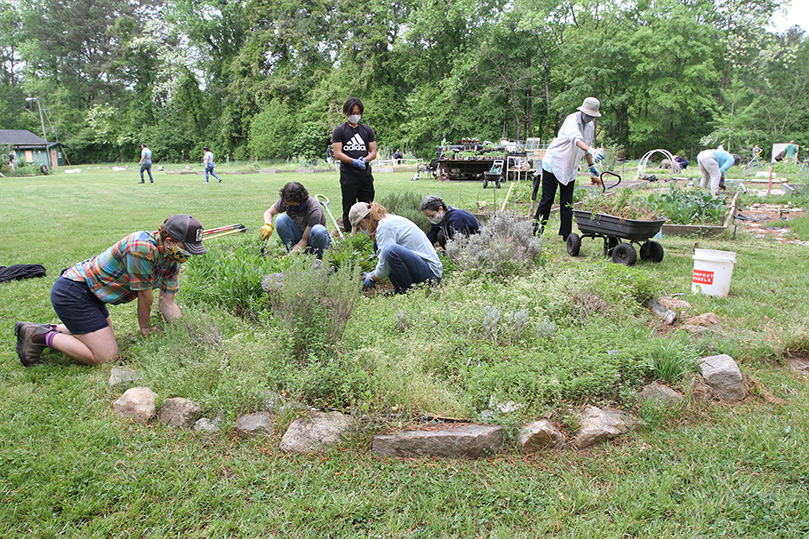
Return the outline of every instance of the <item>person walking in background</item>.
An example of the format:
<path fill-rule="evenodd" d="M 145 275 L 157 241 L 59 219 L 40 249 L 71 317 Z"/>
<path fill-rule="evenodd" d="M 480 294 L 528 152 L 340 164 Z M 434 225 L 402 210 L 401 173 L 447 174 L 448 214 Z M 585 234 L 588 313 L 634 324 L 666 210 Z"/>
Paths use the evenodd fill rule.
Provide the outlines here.
<path fill-rule="evenodd" d="M 332 166 L 334 162 L 334 155 L 333 150 L 331 144 L 330 144 L 328 145 L 327 146 L 326 155 L 327 165 Z"/>
<path fill-rule="evenodd" d="M 18 321 L 15 326 L 16 350 L 23 365 L 27 367 L 37 364 L 43 351 L 47 348 L 61 352 L 83 364 L 102 364 L 117 358 L 119 353 L 107 304 L 122 304 L 137 300 L 137 318 L 141 334 L 147 336 L 159 330 L 151 325 L 151 311 L 154 300 L 153 289 L 159 289 L 158 308 L 164 319 L 170 322 L 180 318 L 180 310 L 175 300 L 178 289 L 180 265 L 195 255 L 205 254 L 208 250 L 202 245 L 203 228 L 199 221 L 189 215 L 180 214 L 167 218 L 157 232 L 141 231 L 128 235 L 100 254 L 64 270 L 52 288 L 51 299 L 55 311 L 63 325 L 40 324 Z"/>
<path fill-rule="evenodd" d="M 269 240 L 275 228 L 288 253 L 297 253 L 304 249 L 314 252 L 318 258 L 322 258 L 324 250 L 330 246 L 330 237 L 327 229 L 324 211 L 320 202 L 316 198 L 311 197 L 303 185 L 297 182 L 289 182 L 280 191 L 280 198 L 263 214 L 265 224 L 260 228 L 263 241 Z M 275 226 L 272 219 L 277 215 Z"/>
<path fill-rule="evenodd" d="M 762 150 L 759 146 L 758 144 L 755 144 L 752 150 L 752 158 L 748 165 L 751 165 L 759 163 L 759 158 L 762 152 Z"/>
<path fill-rule="evenodd" d="M 388 213 L 384 207 L 376 203 L 357 202 L 350 208 L 349 217 L 353 232 L 359 231 L 370 236 L 378 248 L 378 263 L 373 271 L 364 273 L 363 278 L 363 287 L 374 288 L 377 282 L 388 277 L 396 293 L 405 293 L 413 284 L 439 282 L 443 273 L 443 267 L 436 251 L 422 230 L 413 222 L 403 217 Z"/>
<path fill-rule="evenodd" d="M 214 172 L 214 159 L 213 154 L 208 146 L 203 146 L 204 153 L 203 162 L 205 173 L 205 183 L 209 183 L 209 174 L 216 178 L 220 184 L 222 180 Z"/>
<path fill-rule="evenodd" d="M 16 168 L 15 153 L 12 151 L 13 152 L 9 153 L 9 158 L 8 165 L 10 173 L 12 176 L 14 173 Z"/>
<path fill-rule="evenodd" d="M 560 224 L 559 233 L 565 242 L 572 229 L 572 209 L 575 180 L 581 159 L 585 157 L 589 167 L 592 183 L 600 184 L 599 174 L 594 164 L 604 158 L 603 153 L 592 147 L 595 135 L 594 119 L 601 116 L 599 111 L 600 101 L 594 97 L 587 97 L 577 111 L 566 117 L 556 137 L 549 146 L 542 161 L 541 181 L 542 191 L 540 202 L 536 211 L 535 220 L 543 229 L 550 215 L 551 207 L 555 198 L 557 187 L 560 191 Z M 532 197 L 535 202 L 539 182 L 535 174 Z"/>
<path fill-rule="evenodd" d="M 722 149 L 710 150 L 711 149 L 700 152 L 697 157 L 697 161 L 701 172 L 701 177 L 700 184 L 703 189 L 710 188 L 710 192 L 713 197 L 717 196 L 720 189 L 725 190 L 724 179 L 725 172 L 732 166 L 739 164 L 741 159 L 739 155 L 735 154 L 731 154 Z"/>
<path fill-rule="evenodd" d="M 398 147 L 394 153 L 393 153 L 392 157 L 395 161 L 396 164 L 401 164 L 403 156 L 403 154 L 399 148 Z"/>
<path fill-rule="evenodd" d="M 797 164 L 799 149 L 794 140 L 790 140 L 789 144 L 784 148 L 784 152 L 786 159 L 790 162 Z"/>
<path fill-rule="evenodd" d="M 141 157 L 139 162 L 140 168 L 140 184 L 144 184 L 144 171 L 148 172 L 148 175 L 150 179 L 150 183 L 153 183 L 153 179 L 151 171 L 152 162 L 151 159 L 152 153 L 145 143 L 141 143 Z"/>
<path fill-rule="evenodd" d="M 333 132 L 332 141 L 335 158 L 340 161 L 340 182 L 342 197 L 342 226 L 344 230 L 348 230 L 350 226 L 348 213 L 354 203 L 359 202 L 371 203 L 374 199 L 374 180 L 370 164 L 377 156 L 377 145 L 374 131 L 370 126 L 360 123 L 364 108 L 362 102 L 357 97 L 350 97 L 343 106 L 343 112 L 347 118 L 346 122 L 336 127 Z"/>

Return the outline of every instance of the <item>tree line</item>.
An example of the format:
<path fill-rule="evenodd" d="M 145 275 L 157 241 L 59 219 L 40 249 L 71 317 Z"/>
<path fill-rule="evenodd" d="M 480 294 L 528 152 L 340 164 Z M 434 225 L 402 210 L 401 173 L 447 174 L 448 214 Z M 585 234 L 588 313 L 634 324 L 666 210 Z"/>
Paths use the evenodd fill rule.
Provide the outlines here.
<path fill-rule="evenodd" d="M 203 144 L 234 159 L 324 158 L 332 129 L 344 120 L 340 110 L 347 96 L 360 96 L 365 106 L 364 120 L 375 128 L 381 149 L 402 147 L 425 159 L 434 154 L 436 145 L 466 138 L 523 140 L 528 137 L 552 138 L 563 119 L 589 95 L 603 102 L 597 140 L 623 149 L 630 158 L 659 147 L 687 155 L 720 142 L 733 151 L 794 139 L 809 143 L 809 45 L 800 26 L 779 34 L 768 30 L 768 21 L 780 6 L 779 0 L 369 0 L 365 2 L 330 2 L 322 0 L 142 0 L 1 0 L 0 5 L 0 128 L 42 131 L 36 102 L 26 102 L 25 97 L 38 96 L 45 110 L 48 141 L 61 140 L 72 163 L 137 160 L 139 144 L 146 141 L 158 161 L 200 160 Z"/>

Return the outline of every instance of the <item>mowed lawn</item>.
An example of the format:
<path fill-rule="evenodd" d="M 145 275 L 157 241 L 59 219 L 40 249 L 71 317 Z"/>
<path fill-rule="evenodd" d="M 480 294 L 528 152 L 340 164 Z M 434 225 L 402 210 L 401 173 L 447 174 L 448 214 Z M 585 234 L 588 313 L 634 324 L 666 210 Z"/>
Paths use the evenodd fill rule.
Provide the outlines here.
<path fill-rule="evenodd" d="M 808 537 L 809 529 L 809 404 L 806 375 L 787 367 L 789 355 L 809 352 L 809 288 L 805 282 L 809 248 L 757 240 L 741 232 L 713 239 L 663 238 L 666 255 L 661 265 L 641 264 L 641 269 L 659 281 L 662 292 L 686 294 L 696 313 L 715 312 L 724 322 L 720 335 L 702 346 L 707 350 L 735 356 L 754 391 L 738 406 L 690 400 L 673 412 L 635 408 L 644 423 L 619 441 L 585 450 L 522 456 L 513 442 L 497 457 L 472 461 L 377 458 L 371 454 L 368 437 L 359 437 L 324 455 L 290 456 L 278 451 L 279 437 L 240 438 L 229 427 L 217 435 L 171 429 L 156 422 L 141 426 L 114 416 L 110 403 L 121 394 L 107 387 L 110 366 L 84 367 L 62 361 L 24 370 L 15 355 L 13 329 L 15 320 L 54 321 L 48 292 L 60 270 L 102 250 L 132 231 L 157 228 L 170 214 L 191 213 L 207 227 L 243 222 L 256 235 L 264 213 L 286 181 L 298 181 L 331 199 L 335 218 L 341 213 L 338 173 L 222 174 L 223 183 L 203 184 L 204 176 L 155 173 L 155 184 L 138 185 L 137 171 L 117 172 L 108 167 L 82 167 L 81 173 L 0 180 L 0 264 L 41 263 L 47 267 L 47 278 L 0 284 L 0 389 L 0 537 L 617 537 Z M 376 174 L 377 198 L 406 191 L 442 195 L 449 204 L 468 208 L 481 199 L 498 206 L 507 190 L 483 190 L 478 182 L 411 181 L 412 173 Z M 689 295 L 694 241 L 702 247 L 737 251 L 738 262 L 729 299 Z M 160 340 L 147 344 L 136 334 L 135 305 L 112 307 L 112 315 L 128 361 L 137 364 Z M 586 239 L 579 259 L 569 259 L 558 236 L 547 236 L 548 267 L 579 265 L 600 272 L 600 244 Z M 232 320 L 233 335 L 247 348 L 261 347 L 260 329 L 243 320 Z M 183 304 L 182 287 L 177 301 L 189 316 L 234 318 L 225 311 Z M 649 318 L 638 322 L 666 331 Z M 376 307 L 386 309 L 385 298 L 376 298 Z"/>

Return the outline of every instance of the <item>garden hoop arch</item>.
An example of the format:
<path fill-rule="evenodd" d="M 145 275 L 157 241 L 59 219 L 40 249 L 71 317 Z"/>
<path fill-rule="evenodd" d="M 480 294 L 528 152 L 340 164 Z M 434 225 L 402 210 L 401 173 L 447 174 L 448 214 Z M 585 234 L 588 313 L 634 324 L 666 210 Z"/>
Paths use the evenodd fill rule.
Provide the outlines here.
<path fill-rule="evenodd" d="M 681 171 L 679 164 L 674 159 L 674 155 L 666 149 L 656 149 L 648 152 L 642 157 L 638 165 L 638 172 L 635 179 L 641 179 L 645 176 L 647 163 L 651 156 L 658 152 L 663 154 L 671 163 L 671 172 L 675 174 Z"/>

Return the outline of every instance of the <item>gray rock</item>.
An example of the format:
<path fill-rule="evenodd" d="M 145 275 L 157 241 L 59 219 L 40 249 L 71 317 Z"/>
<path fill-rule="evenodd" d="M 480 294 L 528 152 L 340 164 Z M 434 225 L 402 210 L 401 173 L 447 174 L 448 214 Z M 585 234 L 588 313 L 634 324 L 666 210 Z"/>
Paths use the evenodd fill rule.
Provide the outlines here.
<path fill-rule="evenodd" d="M 523 452 L 527 454 L 536 452 L 546 449 L 560 449 L 564 447 L 565 443 L 565 437 L 555 424 L 548 419 L 541 419 L 522 428 L 518 436 L 518 440 Z"/>
<path fill-rule="evenodd" d="M 729 355 L 720 355 L 707 357 L 703 359 L 699 366 L 703 377 L 712 390 L 713 394 L 724 400 L 734 402 L 742 400 L 745 394 L 745 389 L 740 369 L 734 360 Z"/>
<path fill-rule="evenodd" d="M 126 389 L 133 385 L 136 377 L 136 373 L 134 369 L 119 367 L 112 367 L 108 383 L 110 388 L 117 389 Z"/>
<path fill-rule="evenodd" d="M 712 331 L 707 328 L 708 327 L 692 325 L 687 325 L 683 327 L 688 333 L 697 337 L 703 337 L 708 335 Z"/>
<path fill-rule="evenodd" d="M 421 457 L 476 458 L 482 456 L 494 454 L 500 449 L 503 441 L 503 432 L 502 427 L 474 424 L 448 426 L 444 430 L 434 431 L 407 431 L 395 434 L 374 436 L 372 449 L 375 454 L 382 456 L 409 457 Z"/>
<path fill-rule="evenodd" d="M 276 291 L 283 286 L 284 277 L 284 273 L 272 273 L 262 278 L 261 285 L 263 290 L 267 293 L 271 293 Z"/>
<path fill-rule="evenodd" d="M 219 418 L 217 417 L 212 419 L 206 418 L 201 418 L 195 422 L 194 428 L 196 431 L 205 432 L 215 433 L 220 431 L 219 422 Z"/>
<path fill-rule="evenodd" d="M 635 421 L 621 411 L 609 409 L 602 409 L 592 406 L 585 409 L 580 416 L 580 421 L 581 427 L 572 443 L 580 449 L 608 440 L 613 439 L 629 430 Z"/>
<path fill-rule="evenodd" d="M 355 421 L 351 417 L 338 412 L 312 412 L 305 417 L 299 418 L 292 422 L 283 437 L 280 446 L 281 450 L 287 452 L 308 453 L 319 452 L 341 441 L 345 433 L 355 425 Z"/>
<path fill-rule="evenodd" d="M 265 412 L 259 412 L 257 413 L 249 414 L 242 416 L 237 419 L 236 430 L 239 434 L 250 435 L 271 434 L 273 429 L 272 421 L 270 415 Z"/>
<path fill-rule="evenodd" d="M 201 406 L 195 402 L 184 398 L 170 398 L 164 400 L 160 410 L 159 421 L 171 427 L 190 427 L 194 422 L 194 416 L 202 411 Z"/>
<path fill-rule="evenodd" d="M 113 410 L 118 416 L 131 418 L 139 422 L 146 422 L 154 416 L 156 409 L 156 400 L 158 395 L 150 389 L 146 387 L 129 388 L 120 398 L 113 402 Z"/>
<path fill-rule="evenodd" d="M 638 397 L 639 401 L 644 402 L 651 402 L 660 405 L 666 406 L 675 404 L 683 399 L 682 395 L 667 386 L 660 384 L 656 382 L 652 382 L 646 386 L 639 392 Z"/>

